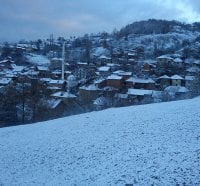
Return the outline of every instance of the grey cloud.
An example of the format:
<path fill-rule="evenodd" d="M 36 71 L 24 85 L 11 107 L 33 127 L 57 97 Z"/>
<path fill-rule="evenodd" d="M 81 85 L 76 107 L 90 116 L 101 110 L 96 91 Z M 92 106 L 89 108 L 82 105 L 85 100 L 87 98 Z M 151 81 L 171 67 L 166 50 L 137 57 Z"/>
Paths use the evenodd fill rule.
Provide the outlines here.
<path fill-rule="evenodd" d="M 177 19 L 183 21 L 197 21 L 200 16 L 200 1 L 196 0 L 153 0 L 142 0 L 138 1 L 134 0 L 66 0 L 59 1 L 55 0 L 36 0 L 32 1 L 26 0 L 0 0 L 0 21 L 1 25 L 0 34 L 0 40 L 18 40 L 22 38 L 29 39 L 40 37 L 47 37 L 51 33 L 58 35 L 68 36 L 71 35 L 80 35 L 86 33 L 105 31 L 111 31 L 115 28 L 119 28 L 131 22 L 152 18 L 163 19 Z"/>

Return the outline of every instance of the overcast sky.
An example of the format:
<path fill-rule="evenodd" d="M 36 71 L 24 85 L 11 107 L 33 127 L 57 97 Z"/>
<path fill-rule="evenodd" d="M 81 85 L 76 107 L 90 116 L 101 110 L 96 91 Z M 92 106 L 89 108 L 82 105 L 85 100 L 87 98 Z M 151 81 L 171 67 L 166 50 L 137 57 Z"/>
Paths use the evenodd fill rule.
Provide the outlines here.
<path fill-rule="evenodd" d="M 119 29 L 126 24 L 141 20 L 146 20 L 151 18 L 172 20 L 177 20 L 187 22 L 191 22 L 200 21 L 200 0 L 0 0 L 0 41 L 17 41 L 21 39 L 26 39 L 28 40 L 40 38 L 47 38 L 52 33 L 56 36 L 61 36 L 65 37 L 81 35 L 85 33 L 97 33 L 103 31 L 111 32 L 115 28 Z"/>

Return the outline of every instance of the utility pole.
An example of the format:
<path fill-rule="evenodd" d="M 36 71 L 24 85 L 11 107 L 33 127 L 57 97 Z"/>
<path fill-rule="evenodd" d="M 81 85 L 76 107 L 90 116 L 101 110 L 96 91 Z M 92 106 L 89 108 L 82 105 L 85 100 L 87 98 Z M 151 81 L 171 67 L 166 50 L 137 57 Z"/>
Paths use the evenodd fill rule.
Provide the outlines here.
<path fill-rule="evenodd" d="M 65 42 L 63 43 L 62 54 L 62 80 L 64 80 L 64 76 L 65 66 L 64 68 L 65 62 Z"/>

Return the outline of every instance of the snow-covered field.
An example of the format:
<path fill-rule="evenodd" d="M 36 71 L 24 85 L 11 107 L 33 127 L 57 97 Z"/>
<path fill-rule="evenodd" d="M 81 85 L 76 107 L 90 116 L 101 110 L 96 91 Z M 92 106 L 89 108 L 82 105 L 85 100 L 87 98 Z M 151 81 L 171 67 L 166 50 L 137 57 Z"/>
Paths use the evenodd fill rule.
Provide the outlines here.
<path fill-rule="evenodd" d="M 37 65 L 49 65 L 50 63 L 49 59 L 45 56 L 41 55 L 33 54 L 30 53 L 26 55 L 26 57 L 30 63 Z"/>
<path fill-rule="evenodd" d="M 5 128 L 0 128 L 0 185 L 71 185 L 124 185 L 128 183 L 138 185 L 174 185 L 178 184 L 183 185 L 200 185 L 200 98 L 194 98 L 196 99 L 172 102 L 137 106 L 113 109 L 73 116 L 41 123 L 30 125 Z"/>

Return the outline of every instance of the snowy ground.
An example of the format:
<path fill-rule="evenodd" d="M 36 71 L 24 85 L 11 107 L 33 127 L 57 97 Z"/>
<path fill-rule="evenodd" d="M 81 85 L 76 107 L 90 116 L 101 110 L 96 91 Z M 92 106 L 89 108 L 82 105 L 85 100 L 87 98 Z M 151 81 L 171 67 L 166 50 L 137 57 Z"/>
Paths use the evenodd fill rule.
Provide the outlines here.
<path fill-rule="evenodd" d="M 37 65 L 49 65 L 50 63 L 49 59 L 45 56 L 41 55 L 33 54 L 30 53 L 26 55 L 26 57 L 30 63 Z"/>
<path fill-rule="evenodd" d="M 60 185 L 124 185 L 127 183 L 138 185 L 174 185 L 178 184 L 183 185 L 200 185 L 200 98 L 194 98 L 196 99 L 173 102 L 112 109 L 69 117 L 31 125 L 6 128 L 0 129 L 0 185 Z"/>

